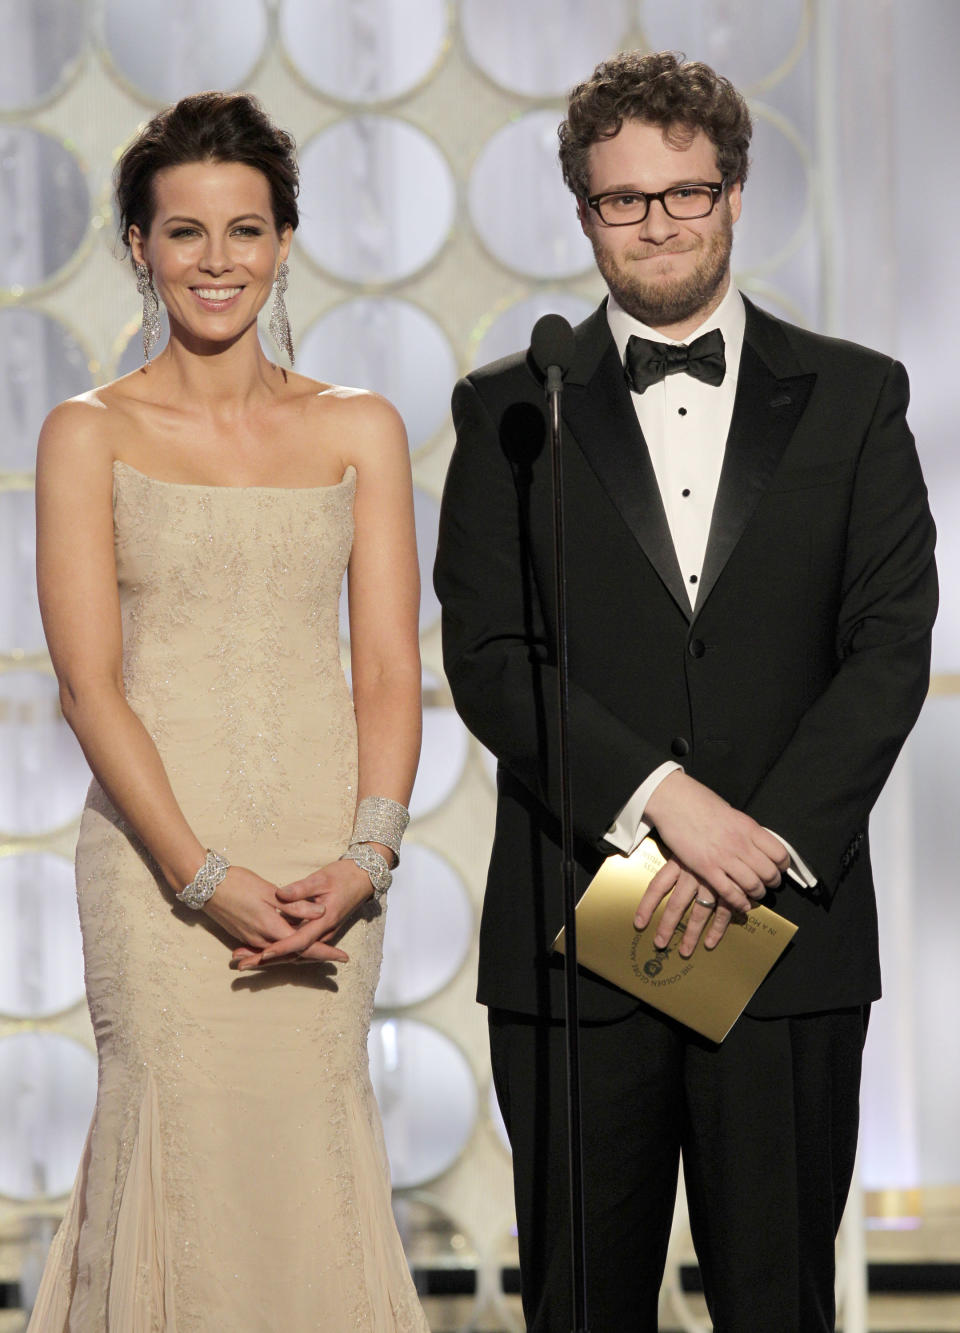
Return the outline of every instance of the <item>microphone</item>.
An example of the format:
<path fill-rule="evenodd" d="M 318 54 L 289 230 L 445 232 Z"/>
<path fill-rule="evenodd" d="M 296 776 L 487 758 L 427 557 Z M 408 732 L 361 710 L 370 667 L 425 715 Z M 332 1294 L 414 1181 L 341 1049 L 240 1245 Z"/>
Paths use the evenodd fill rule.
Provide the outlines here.
<path fill-rule="evenodd" d="M 561 842 L 561 884 L 566 947 L 564 963 L 565 993 L 568 1135 L 571 1238 L 571 1295 L 577 1333 L 587 1333 L 585 1226 L 581 1094 L 579 1000 L 576 937 L 576 895 L 572 791 L 569 733 L 569 679 L 562 432 L 560 404 L 563 379 L 573 362 L 576 344 L 570 323 L 563 317 L 552 312 L 539 318 L 531 333 L 530 357 L 546 381 L 553 492 L 554 582 L 557 658 L 557 720 Z"/>
<path fill-rule="evenodd" d="M 563 455 L 561 444 L 560 397 L 564 377 L 573 363 L 573 330 L 562 315 L 543 315 L 533 326 L 529 355 L 546 382 L 553 485 L 553 591 L 556 613 L 557 690 L 557 737 L 559 741 L 560 810 L 560 887 L 563 894 L 565 951 L 564 964 L 564 1012 L 567 1019 L 567 1118 L 569 1161 L 569 1209 L 571 1213 L 571 1293 L 577 1333 L 587 1333 L 587 1244 L 584 1216 L 583 1122 L 580 1103 L 580 998 L 576 956 L 576 863 L 573 857 L 573 805 L 569 740 L 569 656 L 567 644 L 567 562 L 565 558 L 564 519 Z"/>
<path fill-rule="evenodd" d="M 544 315 L 537 321 L 532 330 L 530 350 L 533 361 L 545 377 L 547 395 L 554 394 L 560 391 L 562 382 L 572 363 L 575 350 L 573 331 L 569 322 L 560 314 L 550 313 Z"/>

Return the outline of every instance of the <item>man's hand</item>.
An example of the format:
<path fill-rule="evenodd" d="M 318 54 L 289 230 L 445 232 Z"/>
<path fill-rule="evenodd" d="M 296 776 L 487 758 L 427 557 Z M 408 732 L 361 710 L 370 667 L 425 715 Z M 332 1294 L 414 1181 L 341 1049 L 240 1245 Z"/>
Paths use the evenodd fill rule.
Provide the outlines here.
<path fill-rule="evenodd" d="M 734 912 L 745 912 L 765 895 L 766 888 L 778 886 L 791 858 L 781 842 L 745 813 L 735 809 L 706 786 L 678 770 L 668 775 L 651 795 L 644 812 L 674 856 L 679 867 L 701 881 L 708 891 L 700 897 L 715 897 Z M 648 894 L 655 889 L 658 902 L 667 890 L 662 886 L 668 877 L 665 866 L 652 881 Z"/>
<path fill-rule="evenodd" d="M 688 919 L 679 948 L 680 955 L 687 958 L 692 954 L 705 930 L 704 945 L 710 950 L 719 942 L 734 914 L 724 903 L 717 903 L 716 897 L 705 883 L 671 857 L 651 881 L 635 913 L 634 924 L 637 929 L 645 929 L 654 911 L 663 898 L 670 895 L 654 937 L 656 948 L 666 948 L 681 917 L 691 903 L 695 903 Z"/>

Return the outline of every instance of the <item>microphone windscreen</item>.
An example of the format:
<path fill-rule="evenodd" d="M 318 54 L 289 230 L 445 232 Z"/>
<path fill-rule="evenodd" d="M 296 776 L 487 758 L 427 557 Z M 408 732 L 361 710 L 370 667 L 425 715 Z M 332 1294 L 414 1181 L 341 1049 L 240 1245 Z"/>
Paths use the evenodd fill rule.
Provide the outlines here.
<path fill-rule="evenodd" d="M 575 348 L 573 331 L 569 321 L 559 314 L 552 313 L 541 316 L 532 329 L 530 350 L 533 361 L 544 376 L 549 366 L 556 366 L 560 369 L 561 375 L 565 375 L 572 364 Z"/>

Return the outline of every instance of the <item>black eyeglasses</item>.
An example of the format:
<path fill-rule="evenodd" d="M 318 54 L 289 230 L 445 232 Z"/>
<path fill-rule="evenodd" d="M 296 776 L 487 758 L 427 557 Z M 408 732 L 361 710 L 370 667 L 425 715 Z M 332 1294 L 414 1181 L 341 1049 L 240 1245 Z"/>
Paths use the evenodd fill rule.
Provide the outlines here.
<path fill-rule="evenodd" d="M 717 183 L 700 183 L 675 186 L 659 192 L 621 191 L 603 193 L 587 198 L 587 202 L 605 224 L 611 226 L 631 225 L 646 219 L 652 201 L 658 200 L 669 217 L 678 220 L 691 220 L 707 216 L 712 212 L 726 185 L 726 178 Z"/>

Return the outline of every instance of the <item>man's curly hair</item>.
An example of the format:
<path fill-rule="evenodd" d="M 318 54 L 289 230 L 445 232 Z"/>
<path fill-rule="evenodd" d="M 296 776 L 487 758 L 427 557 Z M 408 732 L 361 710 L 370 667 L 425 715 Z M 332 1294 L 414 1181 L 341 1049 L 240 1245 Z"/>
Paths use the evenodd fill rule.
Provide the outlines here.
<path fill-rule="evenodd" d="M 701 128 L 715 145 L 719 170 L 728 183 L 745 181 L 748 168 L 748 148 L 752 131 L 751 117 L 744 98 L 729 81 L 702 62 L 688 61 L 674 52 L 644 53 L 628 50 L 598 65 L 589 79 L 573 88 L 569 96 L 567 118 L 559 125 L 560 161 L 565 182 L 576 197 L 584 199 L 589 195 L 588 149 L 595 143 L 617 135 L 625 120 L 632 119 L 662 127 L 672 147 L 684 148 Z"/>

